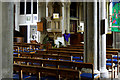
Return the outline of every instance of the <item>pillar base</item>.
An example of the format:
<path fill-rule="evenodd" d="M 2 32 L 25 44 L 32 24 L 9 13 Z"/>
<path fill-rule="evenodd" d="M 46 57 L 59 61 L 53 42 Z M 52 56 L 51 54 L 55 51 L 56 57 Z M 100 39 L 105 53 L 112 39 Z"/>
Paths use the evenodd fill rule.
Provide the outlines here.
<path fill-rule="evenodd" d="M 94 74 L 98 74 L 100 77 L 100 71 L 96 70 L 94 70 Z"/>
<path fill-rule="evenodd" d="M 100 73 L 100 77 L 103 78 L 108 78 L 108 70 L 106 69 L 101 69 Z"/>
<path fill-rule="evenodd" d="M 94 70 L 95 75 L 96 74 L 100 74 L 100 71 L 96 70 Z"/>

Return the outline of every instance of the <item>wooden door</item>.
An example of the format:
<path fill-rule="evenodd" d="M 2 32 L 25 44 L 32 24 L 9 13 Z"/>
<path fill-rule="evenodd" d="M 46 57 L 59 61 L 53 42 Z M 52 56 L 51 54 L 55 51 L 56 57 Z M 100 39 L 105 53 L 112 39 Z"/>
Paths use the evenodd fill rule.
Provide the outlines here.
<path fill-rule="evenodd" d="M 27 26 L 20 26 L 19 29 L 20 27 L 20 32 L 23 36 L 24 38 L 24 42 L 27 43 Z"/>

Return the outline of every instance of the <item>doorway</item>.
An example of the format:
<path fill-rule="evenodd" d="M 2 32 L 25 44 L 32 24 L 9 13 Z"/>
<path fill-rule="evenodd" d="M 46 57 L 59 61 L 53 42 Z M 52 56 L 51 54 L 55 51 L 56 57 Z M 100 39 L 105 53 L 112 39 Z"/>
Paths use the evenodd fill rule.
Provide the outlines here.
<path fill-rule="evenodd" d="M 21 34 L 23 35 L 24 39 L 24 43 L 27 43 L 27 26 L 20 26 L 19 29 Z"/>

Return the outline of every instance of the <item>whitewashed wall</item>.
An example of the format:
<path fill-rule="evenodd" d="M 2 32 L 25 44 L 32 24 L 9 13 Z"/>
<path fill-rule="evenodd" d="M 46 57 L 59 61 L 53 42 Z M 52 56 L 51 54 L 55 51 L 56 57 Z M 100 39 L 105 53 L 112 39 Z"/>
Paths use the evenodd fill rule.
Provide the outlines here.
<path fill-rule="evenodd" d="M 15 30 L 19 31 L 19 26 L 27 26 L 27 32 L 28 30 L 27 35 L 28 35 L 27 40 L 28 44 L 29 43 L 31 39 L 30 36 L 30 26 L 37 26 L 38 18 L 38 12 L 37 10 L 37 14 L 33 14 L 32 10 L 33 12 L 33 8 L 31 4 L 31 14 L 26 14 L 26 12 L 25 10 L 24 15 L 20 15 L 20 3 L 18 2 L 13 3 L 16 5 L 15 18 Z M 38 42 L 38 31 L 37 34 L 37 39 L 36 39 Z M 28 16 L 30 19 L 30 21 L 27 20 Z M 36 16 L 36 20 L 35 18 Z M 25 6 L 26 6 L 26 5 L 25 4 Z M 25 9 L 26 11 L 26 8 Z"/>

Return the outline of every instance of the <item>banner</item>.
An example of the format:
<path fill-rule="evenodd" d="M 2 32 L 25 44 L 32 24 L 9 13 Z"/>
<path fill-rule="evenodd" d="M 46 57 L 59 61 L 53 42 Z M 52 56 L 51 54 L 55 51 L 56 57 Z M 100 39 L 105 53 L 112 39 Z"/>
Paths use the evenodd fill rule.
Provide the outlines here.
<path fill-rule="evenodd" d="M 111 31 L 118 32 L 120 32 L 120 1 L 118 2 L 113 2 L 112 5 L 113 3 L 112 12 L 112 24 Z"/>

